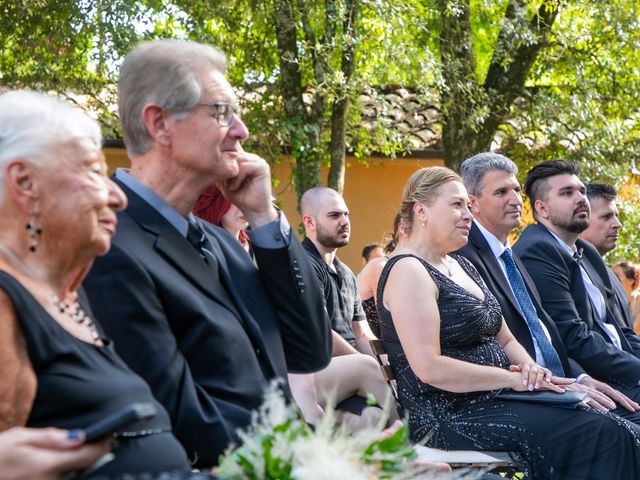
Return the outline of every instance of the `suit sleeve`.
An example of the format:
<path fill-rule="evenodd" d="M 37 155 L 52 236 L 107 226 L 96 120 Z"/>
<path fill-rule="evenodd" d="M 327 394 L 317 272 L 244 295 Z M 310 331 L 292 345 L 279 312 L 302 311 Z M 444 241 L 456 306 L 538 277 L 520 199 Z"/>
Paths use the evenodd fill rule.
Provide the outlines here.
<path fill-rule="evenodd" d="M 305 251 L 296 238 L 292 238 L 288 247 L 275 249 L 264 248 L 254 245 L 254 252 L 260 275 L 276 312 L 279 323 L 288 371 L 292 373 L 308 373 L 320 370 L 327 366 L 331 358 L 331 330 L 323 299 L 321 286 Z"/>
<path fill-rule="evenodd" d="M 577 378 L 577 377 L 583 374 L 588 374 L 582 367 L 579 363 L 572 358 L 568 357 L 568 361 L 571 368 L 571 372 L 572 376 Z"/>
<path fill-rule="evenodd" d="M 619 328 L 631 347 L 635 355 L 640 356 L 640 337 L 629 327 L 627 325 L 619 324 Z"/>
<path fill-rule="evenodd" d="M 234 427 L 225 423 L 219 409 L 221 405 L 216 403 L 194 380 L 185 359 L 178 349 L 175 337 L 167 320 L 153 281 L 144 269 L 115 244 L 105 257 L 98 258 L 83 285 L 88 296 L 94 313 L 114 343 L 117 352 L 136 373 L 144 378 L 151 387 L 154 395 L 168 411 L 172 421 L 173 432 L 183 445 L 196 466 L 207 467 L 217 464 L 218 458 L 231 441 Z M 234 418 L 225 410 L 225 419 Z M 225 403 L 222 407 L 229 409 L 235 408 Z"/>
<path fill-rule="evenodd" d="M 572 295 L 569 266 L 557 250 L 545 242 L 537 242 L 534 248 L 521 245 L 517 252 L 538 290 L 545 310 L 556 324 L 569 356 L 577 360 L 592 375 L 603 380 L 616 382 L 628 385 L 637 385 L 640 375 L 640 359 L 611 345 L 598 333 L 588 328 L 581 318 Z"/>

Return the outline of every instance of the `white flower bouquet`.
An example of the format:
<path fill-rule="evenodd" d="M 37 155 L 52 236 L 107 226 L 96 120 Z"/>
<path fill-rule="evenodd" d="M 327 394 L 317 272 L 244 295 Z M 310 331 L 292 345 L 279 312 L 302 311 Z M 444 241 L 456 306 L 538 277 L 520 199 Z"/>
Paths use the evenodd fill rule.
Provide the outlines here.
<path fill-rule="evenodd" d="M 383 425 L 376 425 L 354 434 L 336 425 L 333 408 L 327 408 L 323 420 L 313 429 L 301 419 L 295 407 L 286 403 L 280 390 L 275 384 L 265 394 L 265 402 L 254 415 L 251 426 L 245 431 L 239 433 L 242 446 L 230 448 L 222 457 L 218 473 L 221 478 L 231 480 L 306 480 L 436 479 L 469 478 L 468 472 L 438 474 L 413 461 L 416 455 L 408 440 L 408 430 L 405 425 L 386 438 L 380 435 Z"/>

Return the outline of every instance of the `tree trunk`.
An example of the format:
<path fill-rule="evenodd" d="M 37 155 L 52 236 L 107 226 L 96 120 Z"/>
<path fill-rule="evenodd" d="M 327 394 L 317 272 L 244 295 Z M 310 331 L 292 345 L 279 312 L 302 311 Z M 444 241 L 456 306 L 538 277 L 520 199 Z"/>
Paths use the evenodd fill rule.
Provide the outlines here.
<path fill-rule="evenodd" d="M 461 0 L 457 3 L 458 14 L 447 11 L 448 0 L 439 0 L 441 23 L 440 45 L 443 74 L 446 85 L 442 92 L 443 118 L 443 129 L 442 138 L 446 166 L 458 172 L 463 160 L 470 156 L 488 150 L 499 126 L 506 120 L 514 100 L 524 94 L 526 80 L 535 61 L 548 38 L 559 9 L 560 0 L 544 0 L 531 21 L 526 20 L 527 0 L 510 0 L 505 11 L 505 22 L 509 26 L 500 32 L 486 78 L 482 86 L 477 82 L 476 65 L 472 42 L 469 9 L 469 0 Z M 520 29 L 529 29 L 534 35 L 534 41 L 527 43 L 514 41 L 513 27 Z"/>
<path fill-rule="evenodd" d="M 440 45 L 442 72 L 447 86 L 442 90 L 443 124 L 442 137 L 445 165 L 457 172 L 463 160 L 480 149 L 486 149 L 488 145 L 477 145 L 472 120 L 477 113 L 480 91 L 476 78 L 476 61 L 472 43 L 469 0 L 457 1 L 458 13 L 448 11 L 449 0 L 439 0 L 438 4 L 440 11 L 441 24 Z"/>
<path fill-rule="evenodd" d="M 343 75 L 343 80 L 336 90 L 336 96 L 332 105 L 331 124 L 331 134 L 329 147 L 331 160 L 328 181 L 328 186 L 342 194 L 344 189 L 345 170 L 346 166 L 345 151 L 346 146 L 345 133 L 346 113 L 349 106 L 349 84 L 355 69 L 355 54 L 356 36 L 355 38 L 358 0 L 347 0 L 345 16 L 343 24 L 343 33 L 344 43 L 341 58 L 341 67 Z"/>
<path fill-rule="evenodd" d="M 303 89 L 300 68 L 300 59 L 298 54 L 296 22 L 292 3 L 286 0 L 275 0 L 275 24 L 277 40 L 277 47 L 281 72 L 280 81 L 281 94 L 283 99 L 285 113 L 288 120 L 286 125 L 290 135 L 290 140 L 292 147 L 292 157 L 295 162 L 294 175 L 298 200 L 305 191 L 320 184 L 320 125 L 311 121 L 305 107 L 303 96 Z"/>

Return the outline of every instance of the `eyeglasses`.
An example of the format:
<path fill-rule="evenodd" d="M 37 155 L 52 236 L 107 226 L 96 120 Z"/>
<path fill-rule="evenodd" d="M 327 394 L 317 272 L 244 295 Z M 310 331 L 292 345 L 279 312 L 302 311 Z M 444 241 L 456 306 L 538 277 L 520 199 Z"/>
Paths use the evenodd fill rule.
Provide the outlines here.
<path fill-rule="evenodd" d="M 221 127 L 225 127 L 230 126 L 234 119 L 234 115 L 240 118 L 241 116 L 241 107 L 238 105 L 225 102 L 215 102 L 217 103 L 210 104 L 198 103 L 197 106 L 205 107 L 212 110 L 212 115 Z"/>

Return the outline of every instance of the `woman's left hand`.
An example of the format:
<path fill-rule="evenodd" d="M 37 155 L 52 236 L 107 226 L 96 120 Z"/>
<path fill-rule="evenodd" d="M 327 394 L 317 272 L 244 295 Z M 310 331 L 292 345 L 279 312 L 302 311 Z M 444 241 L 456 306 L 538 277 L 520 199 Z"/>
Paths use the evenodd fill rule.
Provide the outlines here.
<path fill-rule="evenodd" d="M 541 366 L 532 361 L 526 361 L 517 365 L 510 365 L 509 370 L 513 372 L 520 372 L 521 374 L 523 385 L 527 386 L 529 391 L 537 390 L 544 384 L 548 388 L 547 384 L 551 384 L 552 372 L 548 369 Z"/>

